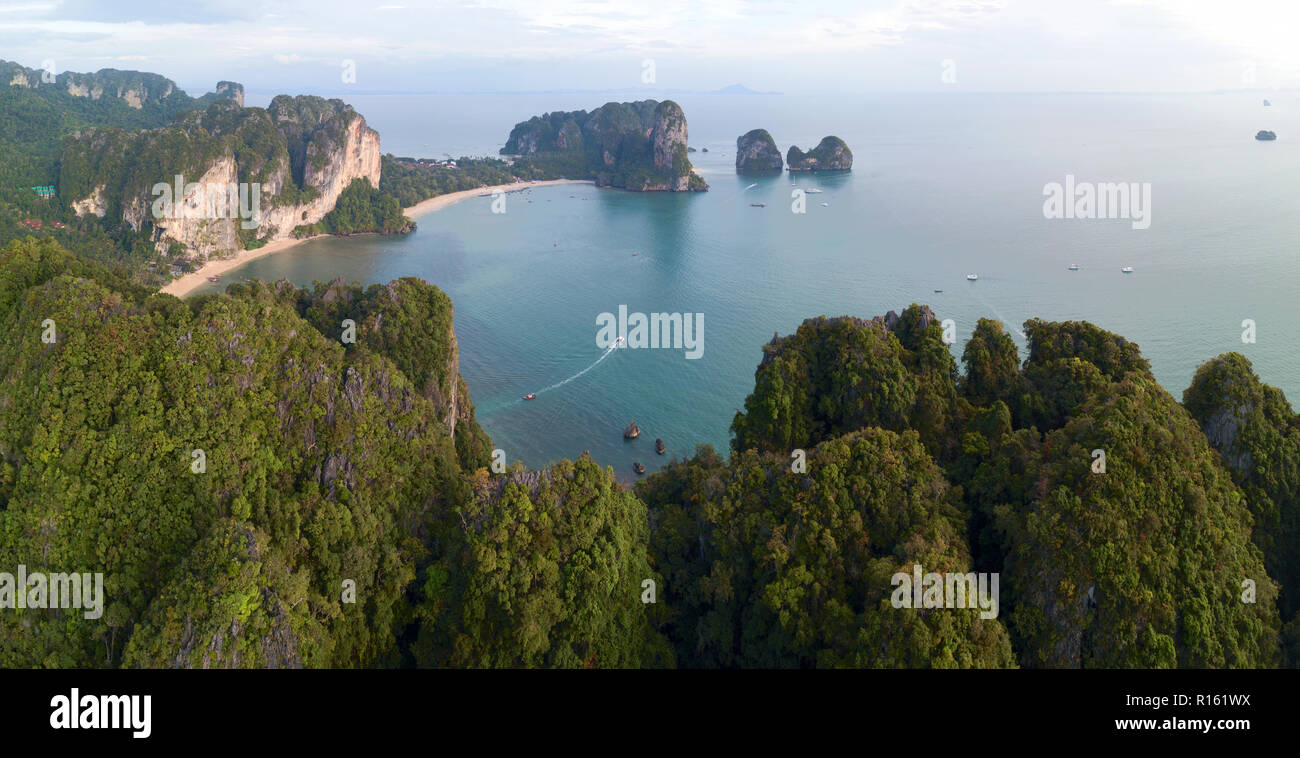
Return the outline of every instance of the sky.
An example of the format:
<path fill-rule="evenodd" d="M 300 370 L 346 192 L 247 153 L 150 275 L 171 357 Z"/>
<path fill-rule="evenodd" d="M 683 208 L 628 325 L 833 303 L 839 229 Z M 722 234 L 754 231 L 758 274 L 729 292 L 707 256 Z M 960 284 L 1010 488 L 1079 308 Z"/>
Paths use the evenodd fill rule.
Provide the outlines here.
<path fill-rule="evenodd" d="M 0 58 L 59 72 L 112 68 L 151 71 L 170 77 L 193 95 L 210 90 L 218 79 L 240 81 L 251 92 L 439 92 L 613 90 L 707 91 L 739 83 L 753 90 L 798 93 L 923 92 L 955 87 L 975 92 L 1187 92 L 1300 87 L 1300 3 L 1295 0 L 827 0 L 452 0 L 448 2 L 313 0 L 0 0 Z"/>

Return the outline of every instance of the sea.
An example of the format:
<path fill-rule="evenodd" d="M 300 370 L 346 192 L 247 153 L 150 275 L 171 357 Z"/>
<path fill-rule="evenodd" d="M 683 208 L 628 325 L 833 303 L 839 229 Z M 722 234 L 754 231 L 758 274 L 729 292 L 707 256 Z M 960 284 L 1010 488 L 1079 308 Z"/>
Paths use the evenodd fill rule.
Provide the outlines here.
<path fill-rule="evenodd" d="M 692 162 L 711 187 L 705 193 L 637 193 L 578 184 L 534 188 L 506 195 L 503 206 L 481 196 L 420 216 L 413 235 L 324 239 L 253 261 L 196 292 L 214 291 L 242 278 L 288 279 L 302 286 L 339 277 L 366 284 L 415 275 L 441 287 L 453 301 L 461 364 L 480 422 L 508 459 L 536 467 L 588 451 L 626 483 L 637 461 L 652 471 L 706 443 L 725 453 L 732 419 L 752 389 L 762 345 L 820 314 L 871 317 L 922 302 L 956 327 L 955 357 L 981 316 L 1001 320 L 1025 353 L 1021 326 L 1026 319 L 1087 320 L 1138 343 L 1161 384 L 1179 400 L 1199 364 L 1227 351 L 1243 352 L 1264 381 L 1300 398 L 1300 94 L 988 94 L 956 93 L 827 95 L 674 94 L 687 116 Z M 652 95 L 585 93 L 539 94 L 358 95 L 342 94 L 380 134 L 384 152 L 429 158 L 496 155 L 515 123 L 546 111 L 583 109 Z M 843 137 L 855 155 L 852 172 L 747 177 L 734 172 L 736 138 L 753 128 L 767 128 L 783 154 L 793 144 L 807 151 L 826 135 Z M 621 310 L 682 315 L 703 321 L 698 355 L 669 347 L 607 350 L 598 337 L 601 317 Z M 1136 218 L 1052 218 L 1044 211 L 1049 186 L 1124 183 L 1149 200 Z M 629 442 L 622 433 L 633 420 L 643 433 Z M 1256 141 L 1260 129 L 1276 131 L 1277 141 Z"/>

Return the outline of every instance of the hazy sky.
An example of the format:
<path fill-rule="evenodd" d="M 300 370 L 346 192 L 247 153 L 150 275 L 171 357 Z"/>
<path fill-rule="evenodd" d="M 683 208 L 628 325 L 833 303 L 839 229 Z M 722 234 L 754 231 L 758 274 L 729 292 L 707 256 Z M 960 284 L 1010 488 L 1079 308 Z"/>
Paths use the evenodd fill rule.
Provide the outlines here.
<path fill-rule="evenodd" d="M 947 86 L 973 91 L 1198 91 L 1222 89 L 1293 87 L 1300 85 L 1300 3 L 1295 0 L 771 0 L 619 0 L 465 0 L 448 2 L 315 0 L 0 0 L 0 56 L 36 68 L 52 60 L 55 70 L 137 69 L 167 74 L 194 95 L 209 90 L 218 79 L 240 80 L 250 91 L 494 91 L 640 88 L 708 90 L 739 82 L 753 89 L 801 92 L 933 91 Z M 342 82 L 346 60 L 355 64 L 355 83 Z"/>

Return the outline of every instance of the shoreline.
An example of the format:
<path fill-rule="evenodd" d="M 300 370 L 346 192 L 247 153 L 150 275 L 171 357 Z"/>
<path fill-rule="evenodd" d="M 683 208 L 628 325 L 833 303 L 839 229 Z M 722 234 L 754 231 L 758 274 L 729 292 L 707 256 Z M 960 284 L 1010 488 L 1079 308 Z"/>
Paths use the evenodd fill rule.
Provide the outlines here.
<path fill-rule="evenodd" d="M 173 280 L 160 288 L 159 292 L 182 298 L 207 282 L 208 277 L 223 274 L 259 258 L 285 250 L 307 241 L 332 237 L 335 235 L 320 234 L 302 238 L 287 237 L 270 242 L 260 248 L 238 251 L 230 258 L 208 260 L 198 269 Z M 486 186 L 439 195 L 403 209 L 403 214 L 412 219 L 485 193 L 490 194 L 499 191 L 510 193 L 532 188 L 565 184 L 595 184 L 590 180 L 559 179 L 539 181 L 523 181 L 506 184 Z"/>

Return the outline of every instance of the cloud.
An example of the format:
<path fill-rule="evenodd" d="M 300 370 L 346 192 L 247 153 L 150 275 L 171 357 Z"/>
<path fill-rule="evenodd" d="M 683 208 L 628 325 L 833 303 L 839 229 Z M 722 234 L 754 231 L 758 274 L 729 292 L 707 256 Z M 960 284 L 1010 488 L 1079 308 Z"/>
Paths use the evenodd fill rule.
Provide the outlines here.
<path fill-rule="evenodd" d="M 1300 48 L 1292 39 L 1300 23 L 1300 6 L 1257 0 L 911 0 L 709 0 L 658 0 L 612 4 L 580 0 L 443 0 L 427 3 L 381 0 L 373 6 L 350 0 L 198 0 L 169 4 L 148 0 L 66 0 L 60 3 L 20 0 L 0 13 L 0 44 L 8 57 L 30 65 L 51 57 L 79 71 L 108 56 L 148 61 L 160 74 L 201 83 L 240 76 L 251 87 L 281 87 L 288 90 L 336 85 L 338 61 L 352 59 L 390 89 L 517 87 L 522 78 L 535 88 L 574 89 L 627 86 L 646 56 L 656 59 L 661 86 L 709 90 L 740 79 L 755 89 L 798 91 L 814 84 L 824 90 L 938 89 L 938 62 L 957 59 L 963 88 L 990 90 L 1214 89 L 1241 86 L 1241 60 L 1254 61 L 1262 85 L 1300 83 Z"/>

